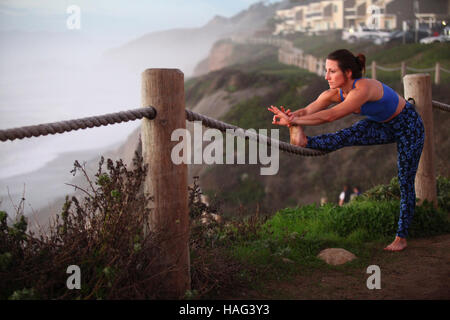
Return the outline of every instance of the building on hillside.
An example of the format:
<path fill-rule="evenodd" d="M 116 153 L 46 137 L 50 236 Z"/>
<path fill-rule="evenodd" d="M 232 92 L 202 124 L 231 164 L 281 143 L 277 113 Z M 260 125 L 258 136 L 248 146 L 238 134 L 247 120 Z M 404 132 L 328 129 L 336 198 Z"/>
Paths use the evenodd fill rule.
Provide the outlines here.
<path fill-rule="evenodd" d="M 391 2 L 387 6 L 387 10 L 393 14 L 395 14 L 400 24 L 397 27 L 398 29 L 402 28 L 402 24 L 404 20 L 408 24 L 410 28 L 413 28 L 417 19 L 421 27 L 429 29 L 442 28 L 450 22 L 450 0 L 405 0 L 397 1 L 399 0 Z"/>
<path fill-rule="evenodd" d="M 297 32 L 318 32 L 332 30 L 338 30 L 354 28 L 360 26 L 380 30 L 389 30 L 402 29 L 404 20 L 411 27 L 417 19 L 422 24 L 428 24 L 427 27 L 432 28 L 432 25 L 443 23 L 445 25 L 450 19 L 450 0 L 306 0 L 289 9 L 276 11 L 275 21 L 277 22 L 274 33 L 276 35 Z"/>

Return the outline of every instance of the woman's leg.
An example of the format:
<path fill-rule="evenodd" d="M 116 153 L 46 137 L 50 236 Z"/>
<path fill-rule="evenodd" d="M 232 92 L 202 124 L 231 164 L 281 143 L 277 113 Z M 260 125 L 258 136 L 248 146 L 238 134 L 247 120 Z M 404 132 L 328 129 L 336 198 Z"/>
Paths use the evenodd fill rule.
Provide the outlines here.
<path fill-rule="evenodd" d="M 312 137 L 307 136 L 308 142 L 305 147 L 329 151 L 333 151 L 346 146 L 384 144 L 397 142 L 398 156 L 398 173 L 401 192 L 400 219 L 399 217 L 397 237 L 392 243 L 384 249 L 396 251 L 401 250 L 406 247 L 406 241 L 407 231 L 413 217 L 415 205 L 415 197 L 414 182 L 419 160 L 422 152 L 424 138 L 422 121 L 419 116 L 414 114 L 409 117 L 403 117 L 398 120 L 398 130 L 391 124 L 388 125 L 364 119 L 358 122 L 351 127 L 339 131 L 335 133 L 325 134 Z"/>
<path fill-rule="evenodd" d="M 386 144 L 395 142 L 395 136 L 387 125 L 370 120 L 364 119 L 347 128 L 338 131 L 334 133 L 329 133 L 311 137 L 312 136 L 307 136 L 307 143 L 306 148 L 318 149 L 326 151 L 334 151 L 341 148 L 349 146 L 366 145 Z"/>
<path fill-rule="evenodd" d="M 405 134 L 400 137 L 397 144 L 398 156 L 398 175 L 401 193 L 400 212 L 397 235 L 398 237 L 405 238 L 408 236 L 408 230 L 414 214 L 416 200 L 415 187 L 415 178 L 424 142 L 423 124 L 420 119 L 414 125 L 410 125 L 409 131 L 410 135 Z"/>
<path fill-rule="evenodd" d="M 415 178 L 423 146 L 424 140 L 423 125 L 419 117 L 419 120 L 414 127 L 410 127 L 408 132 L 412 132 L 414 136 L 402 135 L 397 143 L 398 155 L 398 174 L 401 194 L 400 209 L 400 214 L 398 224 L 397 234 L 395 240 L 384 249 L 391 251 L 401 251 L 407 247 L 407 243 L 406 239 L 408 235 L 408 230 L 414 214 L 416 198 L 415 189 Z"/>

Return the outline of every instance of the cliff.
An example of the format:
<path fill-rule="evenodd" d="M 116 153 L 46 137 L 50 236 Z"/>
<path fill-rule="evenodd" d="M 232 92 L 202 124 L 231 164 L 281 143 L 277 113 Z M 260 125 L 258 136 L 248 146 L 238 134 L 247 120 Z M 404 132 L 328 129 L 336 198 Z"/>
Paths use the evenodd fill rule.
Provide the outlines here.
<path fill-rule="evenodd" d="M 203 27 L 187 29 L 176 29 L 146 34 L 119 47 L 109 50 L 105 55 L 105 63 L 124 66 L 129 70 L 140 72 L 148 68 L 158 68 L 162 67 L 177 68 L 183 71 L 186 77 L 191 76 L 196 64 L 202 59 L 207 56 L 213 43 L 219 40 L 236 34 L 245 35 L 251 35 L 256 31 L 266 28 L 267 21 L 272 18 L 276 11 L 289 5 L 288 0 L 266 5 L 262 2 L 257 3 L 229 18 L 216 16 Z"/>

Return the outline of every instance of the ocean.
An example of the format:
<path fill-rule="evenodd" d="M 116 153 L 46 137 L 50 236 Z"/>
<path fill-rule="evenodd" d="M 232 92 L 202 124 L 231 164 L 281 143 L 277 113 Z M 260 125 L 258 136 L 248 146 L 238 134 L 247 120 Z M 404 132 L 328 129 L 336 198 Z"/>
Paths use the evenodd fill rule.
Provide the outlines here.
<path fill-rule="evenodd" d="M 0 37 L 0 44 L 2 48 L 0 55 L 0 129 L 7 129 L 86 117 L 108 113 L 123 111 L 140 107 L 140 73 L 130 71 L 125 68 L 106 62 L 103 55 L 104 48 L 86 45 L 80 42 L 76 44 L 63 41 L 46 42 L 33 48 L 27 41 L 18 44 L 14 37 Z M 140 120 L 103 127 L 73 131 L 67 133 L 0 142 L 0 198 L 4 207 L 11 193 L 15 201 L 19 199 L 23 185 L 32 184 L 33 174 L 59 158 L 78 151 L 86 154 L 95 154 L 96 150 L 114 148 L 123 143 L 131 132 L 140 125 Z M 40 174 L 40 183 L 44 186 L 54 182 L 53 174 L 48 174 L 48 179 Z M 38 188 L 32 198 L 47 197 L 49 202 L 53 194 L 42 194 Z M 73 168 L 68 165 L 67 174 Z"/>

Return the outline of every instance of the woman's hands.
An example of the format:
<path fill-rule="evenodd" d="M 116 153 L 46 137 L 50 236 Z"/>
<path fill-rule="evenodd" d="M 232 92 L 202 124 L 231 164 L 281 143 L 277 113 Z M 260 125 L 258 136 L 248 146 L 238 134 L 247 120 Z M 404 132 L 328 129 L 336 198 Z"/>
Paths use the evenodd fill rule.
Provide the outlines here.
<path fill-rule="evenodd" d="M 268 108 L 268 110 L 274 113 L 272 124 L 283 125 L 288 127 L 292 126 L 289 120 L 290 117 L 293 113 L 289 110 L 291 109 L 285 110 L 283 106 L 281 106 L 279 110 L 276 106 L 272 106 Z"/>
<path fill-rule="evenodd" d="M 304 109 L 300 109 L 293 112 L 292 113 L 290 109 L 286 110 L 283 106 L 280 106 L 280 108 L 274 107 L 276 106 L 272 106 L 268 108 L 268 110 L 274 113 L 273 121 L 272 124 L 283 125 L 289 127 L 295 125 L 295 118 L 305 116 L 306 114 L 306 110 Z"/>
<path fill-rule="evenodd" d="M 306 112 L 303 108 L 291 113 L 290 109 L 285 110 L 283 106 L 279 108 L 275 107 L 276 106 L 272 106 L 267 109 L 273 113 L 274 113 L 273 120 L 272 124 L 283 125 L 289 127 L 290 137 L 290 143 L 297 146 L 305 147 L 307 143 L 307 138 L 303 131 L 303 129 L 300 125 L 296 125 L 295 122 L 296 118 L 301 116 L 306 115 Z"/>

